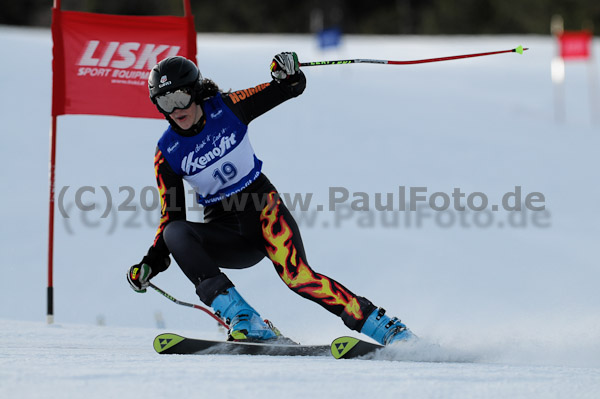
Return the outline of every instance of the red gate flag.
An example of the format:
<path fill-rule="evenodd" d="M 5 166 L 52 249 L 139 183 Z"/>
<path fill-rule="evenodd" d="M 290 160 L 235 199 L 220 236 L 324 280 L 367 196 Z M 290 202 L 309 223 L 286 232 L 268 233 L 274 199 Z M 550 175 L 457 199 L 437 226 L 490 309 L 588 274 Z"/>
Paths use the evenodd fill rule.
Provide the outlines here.
<path fill-rule="evenodd" d="M 169 56 L 180 55 L 196 62 L 196 35 L 192 16 L 179 17 L 171 16 L 126 16 L 67 11 L 53 8 L 52 32 L 54 45 L 53 50 L 53 90 L 52 115 L 77 114 L 105 115 L 153 118 L 163 118 L 149 100 L 147 81 L 150 69 L 159 61 Z"/>
<path fill-rule="evenodd" d="M 50 141 L 48 252 L 47 320 L 50 325 L 54 319 L 53 253 L 54 245 L 54 220 L 57 116 L 67 114 L 81 114 L 157 118 L 164 118 L 149 100 L 147 81 L 150 69 L 159 61 L 169 56 L 180 55 L 196 61 L 196 36 L 190 0 L 183 0 L 185 17 L 163 16 L 152 17 L 142 16 L 125 16 L 66 11 L 61 11 L 60 0 L 55 0 L 52 11 L 53 67 L 52 110 Z"/>
<path fill-rule="evenodd" d="M 562 32 L 558 37 L 560 48 L 560 57 L 566 60 L 574 60 L 578 59 L 585 60 L 589 59 L 590 55 L 592 38 L 593 36 L 591 31 L 582 31 Z"/>

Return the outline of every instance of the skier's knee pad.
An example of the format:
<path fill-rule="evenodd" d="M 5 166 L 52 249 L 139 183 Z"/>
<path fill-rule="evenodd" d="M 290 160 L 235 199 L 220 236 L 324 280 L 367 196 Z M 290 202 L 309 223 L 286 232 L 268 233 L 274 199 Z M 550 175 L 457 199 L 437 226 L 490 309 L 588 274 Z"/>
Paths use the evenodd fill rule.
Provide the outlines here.
<path fill-rule="evenodd" d="M 185 220 L 176 220 L 167 224 L 165 228 L 163 233 L 163 237 L 168 248 L 171 253 L 176 252 L 178 248 L 186 245 L 186 244 L 192 236 L 192 230 Z"/>

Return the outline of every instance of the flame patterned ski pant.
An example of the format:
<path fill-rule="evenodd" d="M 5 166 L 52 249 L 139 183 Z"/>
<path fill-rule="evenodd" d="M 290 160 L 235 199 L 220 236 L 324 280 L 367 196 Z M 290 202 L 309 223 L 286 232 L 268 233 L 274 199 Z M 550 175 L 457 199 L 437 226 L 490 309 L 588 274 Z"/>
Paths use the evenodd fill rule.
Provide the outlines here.
<path fill-rule="evenodd" d="M 299 229 L 291 213 L 279 198 L 274 188 L 265 176 L 261 175 L 255 182 L 242 192 L 218 204 L 205 208 L 205 224 L 186 221 L 174 221 L 168 224 L 164 233 L 165 240 L 174 258 L 185 274 L 196 286 L 196 290 L 202 301 L 209 305 L 216 296 L 232 285 L 222 272 L 221 268 L 240 269 L 253 266 L 266 256 L 271 260 L 280 278 L 292 291 L 320 305 L 332 313 L 340 317 L 349 328 L 360 331 L 365 320 L 376 307 L 366 298 L 357 296 L 335 280 L 316 272 L 308 265 Z"/>

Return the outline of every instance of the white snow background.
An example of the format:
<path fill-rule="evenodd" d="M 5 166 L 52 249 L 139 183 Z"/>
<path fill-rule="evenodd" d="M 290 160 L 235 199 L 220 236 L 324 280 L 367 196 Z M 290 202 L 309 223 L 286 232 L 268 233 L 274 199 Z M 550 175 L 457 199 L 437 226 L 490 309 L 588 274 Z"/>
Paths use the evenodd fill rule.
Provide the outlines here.
<path fill-rule="evenodd" d="M 600 307 L 598 253 L 598 187 L 600 124 L 593 124 L 589 101 L 598 95 L 598 82 L 590 83 L 586 63 L 567 63 L 565 88 L 566 122 L 556 124 L 550 62 L 556 51 L 551 37 L 532 36 L 456 37 L 346 37 L 340 50 L 321 52 L 310 36 L 260 36 L 198 35 L 198 62 L 204 76 L 212 78 L 224 89 L 244 89 L 269 80 L 268 65 L 278 51 L 295 50 L 302 61 L 353 58 L 405 60 L 508 49 L 521 45 L 531 48 L 524 55 L 508 54 L 415 66 L 349 65 L 304 68 L 309 83 L 303 95 L 278 107 L 250 124 L 251 139 L 266 173 L 282 193 L 313 193 L 312 218 L 300 223 L 309 262 L 314 269 L 333 278 L 402 319 L 423 341 L 416 347 L 395 347 L 377 359 L 336 361 L 332 358 L 277 358 L 238 356 L 159 356 L 152 348 L 153 337 L 163 331 L 217 339 L 224 337 L 213 320 L 197 310 L 175 305 L 153 291 L 136 295 L 124 280 L 127 268 L 141 259 L 153 239 L 159 213 L 140 210 L 141 193 L 145 186 L 154 187 L 153 157 L 156 141 L 166 126 L 165 121 L 95 116 L 59 116 L 56 192 L 69 185 L 62 204 L 70 217 L 66 220 L 57 209 L 55 247 L 55 325 L 46 325 L 48 160 L 51 95 L 51 38 L 49 30 L 0 27 L 1 112 L 3 125 L 0 208 L 3 212 L 0 245 L 2 272 L 0 280 L 0 398 L 310 397 L 505 398 L 597 398 L 600 391 Z M 328 187 L 370 193 L 372 210 L 375 193 L 398 193 L 398 187 L 427 187 L 427 193 L 484 192 L 492 204 L 500 204 L 502 195 L 520 186 L 523 193 L 541 192 L 545 199 L 545 212 L 438 212 L 404 213 L 395 223 L 386 212 L 328 213 Z M 337 336 L 351 334 L 338 318 L 287 290 L 267 260 L 250 269 L 228 273 L 246 299 L 290 337 L 307 344 L 327 343 Z M 153 281 L 180 300 L 199 303 L 192 286 L 175 264 Z M 122 186 L 134 188 L 136 212 L 112 211 L 102 219 L 107 202 L 102 186 L 110 192 L 115 209 L 128 197 Z M 84 194 L 84 203 L 97 203 L 97 210 L 83 213 L 73 204 L 77 188 L 91 185 L 97 192 Z M 325 212 L 313 212 L 317 204 L 325 205 Z M 596 40 L 593 47 L 597 59 L 600 43 Z"/>

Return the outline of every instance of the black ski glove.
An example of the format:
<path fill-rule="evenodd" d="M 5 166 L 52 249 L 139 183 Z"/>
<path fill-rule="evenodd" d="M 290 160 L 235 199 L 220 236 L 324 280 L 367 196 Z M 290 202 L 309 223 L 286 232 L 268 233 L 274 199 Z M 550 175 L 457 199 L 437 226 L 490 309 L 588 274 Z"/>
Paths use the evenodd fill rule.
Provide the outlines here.
<path fill-rule="evenodd" d="M 270 66 L 272 78 L 281 83 L 281 82 L 287 80 L 296 81 L 295 76 L 300 71 L 299 66 L 298 55 L 294 52 L 283 52 L 274 56 L 273 60 Z"/>
<path fill-rule="evenodd" d="M 145 293 L 151 279 L 159 273 L 167 269 L 171 261 L 169 255 L 160 254 L 154 247 L 150 247 L 147 255 L 143 257 L 142 261 L 138 264 L 131 266 L 127 273 L 127 280 L 133 290 L 139 293 Z"/>

